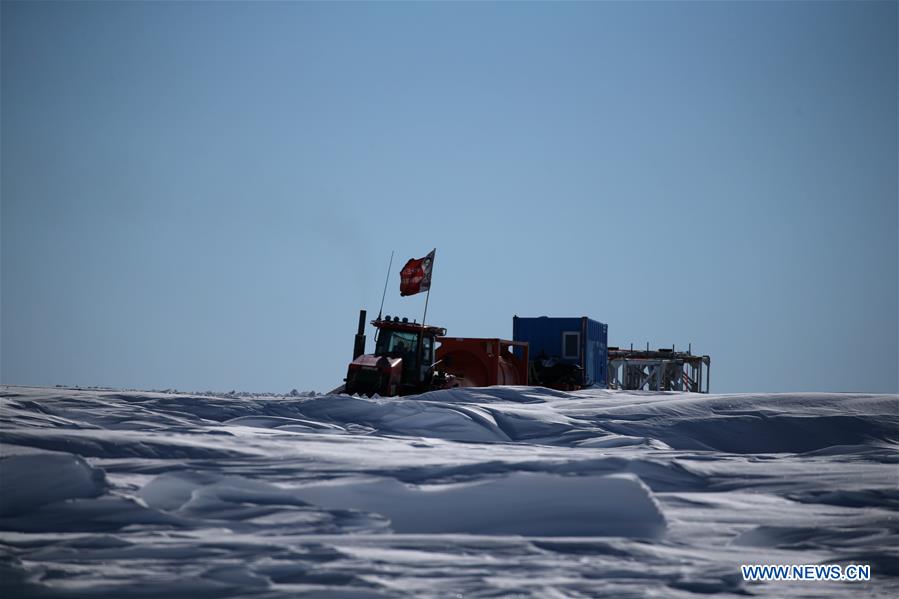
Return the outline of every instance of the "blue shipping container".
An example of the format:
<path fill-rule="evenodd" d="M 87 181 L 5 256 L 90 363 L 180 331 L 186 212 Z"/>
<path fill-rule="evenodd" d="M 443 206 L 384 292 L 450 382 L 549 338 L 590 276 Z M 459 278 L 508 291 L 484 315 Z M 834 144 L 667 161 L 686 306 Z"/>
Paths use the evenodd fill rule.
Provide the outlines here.
<path fill-rule="evenodd" d="M 529 356 L 532 361 L 542 356 L 555 358 L 568 363 L 581 365 L 584 375 L 583 386 L 597 385 L 603 387 L 607 385 L 608 351 L 608 325 L 585 317 L 574 318 L 538 317 L 523 317 L 513 316 L 513 340 L 518 341 L 525 341 L 529 343 Z"/>

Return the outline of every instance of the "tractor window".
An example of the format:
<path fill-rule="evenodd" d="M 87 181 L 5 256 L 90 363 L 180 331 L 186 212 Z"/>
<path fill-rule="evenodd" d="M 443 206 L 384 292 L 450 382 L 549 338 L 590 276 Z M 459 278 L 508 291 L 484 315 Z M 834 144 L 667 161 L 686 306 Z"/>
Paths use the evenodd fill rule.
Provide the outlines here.
<path fill-rule="evenodd" d="M 423 337 L 423 354 L 422 356 L 424 365 L 430 366 L 433 362 L 432 353 L 432 341 L 431 337 Z"/>
<path fill-rule="evenodd" d="M 389 355 L 397 357 L 405 357 L 408 355 L 413 355 L 417 348 L 417 334 L 409 332 L 382 330 L 379 335 L 376 348 L 375 355 Z"/>

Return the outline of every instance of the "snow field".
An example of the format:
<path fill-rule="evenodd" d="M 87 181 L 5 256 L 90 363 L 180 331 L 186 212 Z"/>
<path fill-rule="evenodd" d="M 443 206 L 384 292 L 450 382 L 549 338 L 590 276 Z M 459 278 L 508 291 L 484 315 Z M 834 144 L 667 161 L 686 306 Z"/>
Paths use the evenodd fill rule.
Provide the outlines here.
<path fill-rule="evenodd" d="M 844 596 L 848 591 L 888 597 L 899 593 L 899 485 L 899 396 L 844 394 L 788 394 L 718 395 L 627 393 L 596 389 L 570 393 L 525 387 L 447 390 L 404 399 L 337 396 L 234 397 L 3 387 L 0 393 L 0 596 L 297 596 L 597 596 L 671 596 L 769 594 L 780 596 Z M 874 579 L 848 588 L 845 583 L 742 583 L 740 563 L 870 563 Z"/>

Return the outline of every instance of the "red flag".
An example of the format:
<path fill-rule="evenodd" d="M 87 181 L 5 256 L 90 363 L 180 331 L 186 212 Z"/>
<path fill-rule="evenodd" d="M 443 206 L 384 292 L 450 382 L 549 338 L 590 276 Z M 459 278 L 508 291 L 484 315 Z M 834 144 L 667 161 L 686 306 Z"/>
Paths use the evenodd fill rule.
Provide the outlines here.
<path fill-rule="evenodd" d="M 419 259 L 410 259 L 403 268 L 401 272 L 401 281 L 400 288 L 401 296 L 406 296 L 429 290 L 431 281 L 431 276 L 435 254 L 436 250 L 432 250 L 427 256 Z"/>

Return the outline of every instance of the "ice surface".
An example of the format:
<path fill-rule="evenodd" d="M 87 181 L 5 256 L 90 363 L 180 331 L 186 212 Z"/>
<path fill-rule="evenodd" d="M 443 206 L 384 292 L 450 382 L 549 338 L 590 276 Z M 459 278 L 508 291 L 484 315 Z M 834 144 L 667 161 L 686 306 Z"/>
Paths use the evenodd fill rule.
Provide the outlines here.
<path fill-rule="evenodd" d="M 531 597 L 749 595 L 839 597 L 851 593 L 889 597 L 899 595 L 899 396 L 849 394 L 768 394 L 716 395 L 632 393 L 593 389 L 569 393 L 526 387 L 445 390 L 402 399 L 338 396 L 226 396 L 3 387 L 0 395 L 0 596 L 193 596 L 240 597 L 527 596 Z M 740 563 L 870 563 L 875 577 L 869 583 L 744 583 L 739 575 Z"/>
<path fill-rule="evenodd" d="M 392 480 L 381 480 L 353 483 L 311 485 L 298 489 L 297 496 L 320 506 L 355 509 L 378 513 L 388 517 L 393 530 L 402 533 L 439 533 L 514 534 L 534 536 L 591 536 L 608 535 L 642 537 L 656 537 L 664 533 L 665 520 L 650 490 L 635 475 L 586 476 L 580 477 L 530 473 L 518 473 L 505 477 L 469 483 L 414 489 Z"/>
<path fill-rule="evenodd" d="M 0 457 L 0 517 L 21 516 L 41 506 L 68 499 L 100 496 L 106 489 L 106 482 L 104 472 L 90 466 L 79 456 L 68 454 L 38 453 L 27 453 Z"/>

